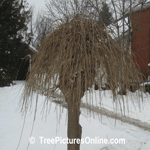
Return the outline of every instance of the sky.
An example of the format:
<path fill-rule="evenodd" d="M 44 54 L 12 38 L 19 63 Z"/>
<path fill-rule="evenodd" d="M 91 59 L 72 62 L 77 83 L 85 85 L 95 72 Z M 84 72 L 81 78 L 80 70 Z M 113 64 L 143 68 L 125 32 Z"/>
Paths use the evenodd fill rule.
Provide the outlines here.
<path fill-rule="evenodd" d="M 48 2 L 50 0 L 27 0 L 27 2 L 28 2 L 30 6 L 34 6 L 34 15 L 35 17 L 38 13 L 39 12 L 43 9 L 44 10 L 46 10 L 46 7 L 45 2 Z M 147 0 L 147 2 L 150 2 L 150 0 Z M 110 0 L 106 0 L 107 2 Z"/>
<path fill-rule="evenodd" d="M 46 8 L 46 4 L 45 6 L 46 2 L 49 2 L 51 0 L 27 0 L 27 1 L 29 4 L 29 6 L 33 6 L 34 8 L 33 15 L 33 19 L 35 19 L 39 12 L 40 14 L 44 11 L 42 10 L 48 10 Z M 150 2 L 150 0 L 147 0 L 147 2 Z M 107 3 L 109 0 L 106 0 Z M 122 22 L 121 20 L 120 23 Z M 119 16 L 118 17 L 119 19 Z"/>
<path fill-rule="evenodd" d="M 46 9 L 45 2 L 45 1 L 49 1 L 47 0 L 27 0 L 27 1 L 29 4 L 29 6 L 34 6 L 34 15 L 37 15 L 38 12 L 43 9 L 44 11 Z"/>

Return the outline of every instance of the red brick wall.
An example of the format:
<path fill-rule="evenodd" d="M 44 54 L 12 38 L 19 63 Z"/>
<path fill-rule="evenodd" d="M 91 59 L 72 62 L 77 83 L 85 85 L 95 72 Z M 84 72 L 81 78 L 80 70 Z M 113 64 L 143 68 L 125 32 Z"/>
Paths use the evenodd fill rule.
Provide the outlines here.
<path fill-rule="evenodd" d="M 131 41 L 131 49 L 134 54 L 135 54 L 135 58 L 137 63 L 139 65 L 140 69 L 143 74 L 149 76 L 150 74 L 150 70 L 149 72 L 150 67 L 148 67 L 149 60 L 150 48 L 149 49 L 150 43 L 150 8 L 144 10 L 141 12 L 141 16 L 140 13 L 140 11 L 134 12 L 132 15 L 132 29 L 133 27 L 132 35 L 133 37 Z M 140 20 L 139 18 L 139 14 L 140 16 Z M 139 50 L 142 49 L 144 50 Z M 138 19 L 139 21 L 138 23 Z M 137 26 L 138 24 L 138 28 Z M 137 27 L 137 31 L 136 29 Z M 137 68 L 138 70 L 138 67 Z"/>

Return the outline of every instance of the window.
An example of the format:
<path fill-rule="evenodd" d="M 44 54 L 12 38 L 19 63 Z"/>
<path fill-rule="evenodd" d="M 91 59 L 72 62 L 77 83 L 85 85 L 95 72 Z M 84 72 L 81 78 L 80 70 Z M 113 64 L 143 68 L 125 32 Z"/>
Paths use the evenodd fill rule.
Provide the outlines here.
<path fill-rule="evenodd" d="M 141 72 L 141 70 L 140 69 L 136 69 L 137 72 Z"/>
<path fill-rule="evenodd" d="M 146 72 L 145 77 L 148 78 L 148 74 Z"/>

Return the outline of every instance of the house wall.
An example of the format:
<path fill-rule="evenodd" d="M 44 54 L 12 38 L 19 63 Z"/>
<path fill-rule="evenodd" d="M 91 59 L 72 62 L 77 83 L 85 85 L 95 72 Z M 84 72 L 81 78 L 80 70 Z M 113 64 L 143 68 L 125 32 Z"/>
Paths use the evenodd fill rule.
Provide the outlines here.
<path fill-rule="evenodd" d="M 141 15 L 140 16 L 140 11 L 134 12 L 132 15 L 132 34 L 133 38 L 131 40 L 131 49 L 133 53 L 134 55 L 135 53 L 134 62 L 137 62 L 138 65 L 136 65 L 137 69 L 141 69 L 140 70 L 142 74 L 143 73 L 147 79 L 148 76 L 150 76 L 150 67 L 148 67 L 148 65 L 150 62 L 150 47 L 149 49 L 150 43 L 150 7 L 141 11 Z M 139 68 L 138 67 L 139 64 Z"/>
<path fill-rule="evenodd" d="M 31 59 L 32 55 L 36 52 L 30 49 L 28 49 L 28 55 L 26 57 L 22 58 L 19 59 L 18 64 L 18 71 L 17 75 L 16 80 L 25 80 L 27 76 L 28 71 L 31 69 Z"/>
<path fill-rule="evenodd" d="M 29 59 L 25 58 L 27 59 L 20 59 L 18 63 L 18 72 L 16 80 L 25 80 L 26 78 L 26 76 L 28 71 L 29 63 Z"/>

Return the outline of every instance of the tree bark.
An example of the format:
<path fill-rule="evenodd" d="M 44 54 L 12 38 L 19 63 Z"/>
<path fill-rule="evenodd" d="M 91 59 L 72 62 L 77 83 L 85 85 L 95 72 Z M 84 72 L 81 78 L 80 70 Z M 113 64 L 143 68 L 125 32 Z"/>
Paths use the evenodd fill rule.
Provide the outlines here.
<path fill-rule="evenodd" d="M 67 146 L 67 150 L 80 150 L 80 144 L 81 138 L 82 128 L 79 123 L 80 109 L 80 102 L 75 99 L 76 97 L 75 95 L 74 97 L 72 93 L 72 97 L 71 95 L 70 100 L 69 99 L 67 100 L 68 108 L 68 129 L 67 133 L 69 141 L 68 139 L 68 143 L 69 142 Z M 77 140 L 78 138 L 78 142 Z M 75 140 L 75 144 L 74 142 Z"/>

